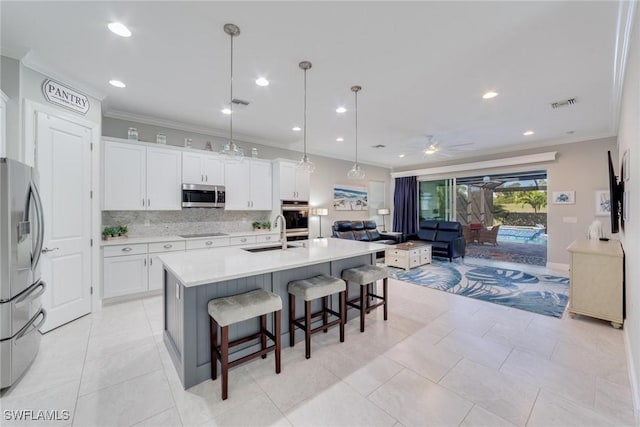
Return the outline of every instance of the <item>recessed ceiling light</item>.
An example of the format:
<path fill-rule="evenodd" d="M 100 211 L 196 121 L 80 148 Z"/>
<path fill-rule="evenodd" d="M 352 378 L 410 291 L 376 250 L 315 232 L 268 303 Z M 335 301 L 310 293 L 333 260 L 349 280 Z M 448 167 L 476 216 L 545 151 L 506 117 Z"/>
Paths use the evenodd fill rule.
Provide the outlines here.
<path fill-rule="evenodd" d="M 221 110 L 222 113 L 227 115 L 231 114 L 231 110 L 229 108 L 225 108 Z"/>
<path fill-rule="evenodd" d="M 531 130 L 527 130 L 529 131 L 526 131 L 522 134 L 525 136 L 529 136 L 534 134 L 535 132 Z"/>
<path fill-rule="evenodd" d="M 267 86 L 269 85 L 269 81 L 265 78 L 263 77 L 259 77 L 261 78 L 256 79 L 255 83 L 259 86 Z"/>
<path fill-rule="evenodd" d="M 499 95 L 497 92 L 491 91 L 489 91 L 484 94 L 483 94 L 482 98 L 485 99 L 489 99 L 497 97 Z"/>
<path fill-rule="evenodd" d="M 118 22 L 113 22 L 108 24 L 108 26 L 109 30 L 118 35 L 122 37 L 130 37 L 132 34 L 130 30 L 123 24 Z"/>
<path fill-rule="evenodd" d="M 301 127 L 297 126 L 294 126 L 292 129 L 292 131 L 298 132 L 302 130 Z"/>
<path fill-rule="evenodd" d="M 344 113 L 348 110 L 344 107 L 338 107 L 337 109 L 336 107 L 336 112 L 339 113 Z"/>
<path fill-rule="evenodd" d="M 113 79 L 115 80 L 110 80 L 109 83 L 113 86 L 119 88 L 124 88 L 127 86 L 121 81 L 117 80 Z"/>
<path fill-rule="evenodd" d="M 397 157 L 404 158 L 405 156 L 405 154 L 399 154 L 399 156 Z"/>
<path fill-rule="evenodd" d="M 338 142 L 343 142 L 344 140 L 344 138 L 342 137 L 337 137 L 336 140 Z"/>

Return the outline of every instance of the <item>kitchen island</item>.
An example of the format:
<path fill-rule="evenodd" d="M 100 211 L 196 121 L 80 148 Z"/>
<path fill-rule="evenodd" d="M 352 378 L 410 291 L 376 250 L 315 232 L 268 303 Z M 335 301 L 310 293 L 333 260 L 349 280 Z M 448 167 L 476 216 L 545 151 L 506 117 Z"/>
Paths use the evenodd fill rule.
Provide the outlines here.
<path fill-rule="evenodd" d="M 366 264 L 375 264 L 376 253 L 385 250 L 385 245 L 372 243 L 329 238 L 290 242 L 288 249 L 282 250 L 281 245 L 273 250 L 249 252 L 257 248 L 229 247 L 181 253 L 164 254 L 159 256 L 164 266 L 164 326 L 163 339 L 184 387 L 188 388 L 210 378 L 210 356 L 209 317 L 207 308 L 208 300 L 242 293 L 261 288 L 275 293 L 281 297 L 283 305 L 281 334 L 284 342 L 288 342 L 288 324 L 289 318 L 287 285 L 290 281 L 302 279 L 321 274 L 326 274 L 340 277 L 342 270 Z M 232 325 L 229 329 L 229 339 L 249 335 L 258 331 L 258 319 L 254 319 Z M 258 342 L 236 347 L 235 358 L 257 350 Z M 329 299 L 334 311 L 338 304 L 337 297 Z M 313 311 L 319 309 L 321 301 L 314 301 Z M 355 294 L 360 291 L 354 288 L 350 290 Z M 270 315 L 269 322 L 274 322 Z"/>

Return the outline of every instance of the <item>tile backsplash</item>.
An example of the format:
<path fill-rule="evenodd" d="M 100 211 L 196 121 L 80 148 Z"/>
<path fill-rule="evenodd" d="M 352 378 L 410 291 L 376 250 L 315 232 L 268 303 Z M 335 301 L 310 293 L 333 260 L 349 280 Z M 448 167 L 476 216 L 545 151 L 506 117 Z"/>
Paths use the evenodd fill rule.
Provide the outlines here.
<path fill-rule="evenodd" d="M 118 225 L 127 225 L 129 237 L 144 237 L 211 232 L 238 232 L 251 231 L 253 221 L 273 221 L 270 211 L 226 211 L 222 209 L 193 208 L 179 211 L 102 211 L 102 227 Z"/>

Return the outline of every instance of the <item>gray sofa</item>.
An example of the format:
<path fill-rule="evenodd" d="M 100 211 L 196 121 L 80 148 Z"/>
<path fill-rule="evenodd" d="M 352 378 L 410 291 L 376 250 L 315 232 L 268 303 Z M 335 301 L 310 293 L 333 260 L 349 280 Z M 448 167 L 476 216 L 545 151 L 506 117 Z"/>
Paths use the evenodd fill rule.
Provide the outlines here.
<path fill-rule="evenodd" d="M 358 221 L 346 221 L 335 221 L 332 227 L 332 235 L 337 238 L 362 241 L 369 241 L 384 244 L 395 244 L 400 243 L 402 239 L 401 236 L 384 234 L 378 231 L 376 222 L 372 220 Z"/>

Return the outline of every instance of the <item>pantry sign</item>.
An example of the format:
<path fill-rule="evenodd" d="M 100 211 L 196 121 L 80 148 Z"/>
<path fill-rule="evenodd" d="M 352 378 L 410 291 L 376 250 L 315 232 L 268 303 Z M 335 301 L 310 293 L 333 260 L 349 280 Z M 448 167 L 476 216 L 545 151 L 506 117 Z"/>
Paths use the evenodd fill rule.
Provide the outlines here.
<path fill-rule="evenodd" d="M 43 83 L 42 88 L 43 94 L 46 100 L 51 103 L 84 115 L 90 110 L 90 104 L 87 96 L 69 87 L 47 78 Z"/>

